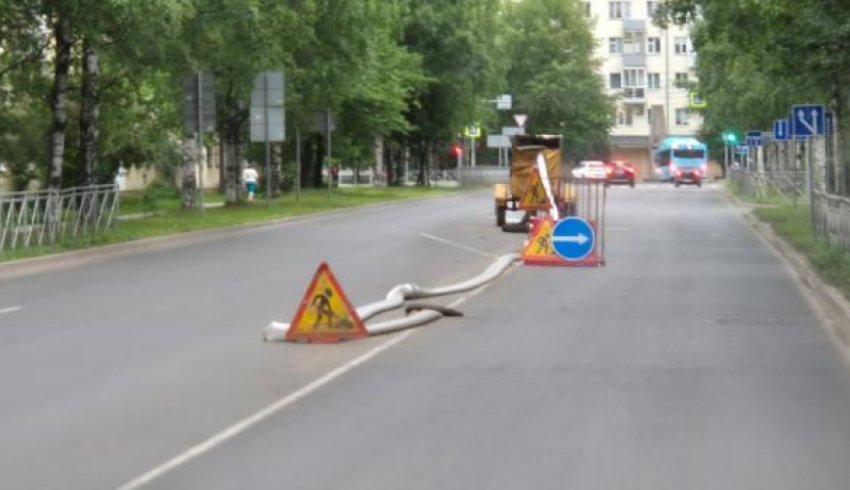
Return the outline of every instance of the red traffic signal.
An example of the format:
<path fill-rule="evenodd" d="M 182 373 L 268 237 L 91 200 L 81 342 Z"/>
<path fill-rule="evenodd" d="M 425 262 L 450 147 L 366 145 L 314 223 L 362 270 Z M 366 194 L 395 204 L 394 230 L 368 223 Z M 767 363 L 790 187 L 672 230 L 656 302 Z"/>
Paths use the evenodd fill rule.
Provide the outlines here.
<path fill-rule="evenodd" d="M 461 145 L 459 144 L 453 144 L 450 149 L 449 153 L 452 157 L 456 158 L 460 158 L 461 157 L 463 153 L 463 149 Z"/>

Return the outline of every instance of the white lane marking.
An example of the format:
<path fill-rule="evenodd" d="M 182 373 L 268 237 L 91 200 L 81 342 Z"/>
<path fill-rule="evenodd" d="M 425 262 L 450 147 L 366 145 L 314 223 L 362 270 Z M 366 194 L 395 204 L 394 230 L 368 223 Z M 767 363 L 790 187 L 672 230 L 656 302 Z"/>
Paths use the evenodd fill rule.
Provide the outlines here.
<path fill-rule="evenodd" d="M 426 233 L 421 233 L 420 235 L 425 238 L 432 240 L 455 247 L 461 249 L 480 255 L 490 258 L 497 256 L 459 243 L 458 243 Z"/>
<path fill-rule="evenodd" d="M 208 452 L 303 398 L 327 384 L 403 341 L 420 330 L 412 329 L 401 333 L 361 356 L 334 370 L 249 417 L 235 424 L 140 476 L 120 486 L 116 490 L 135 490 L 142 487 L 170 471 Z M 448 306 L 454 308 L 483 292 L 494 280 L 457 299 Z M 509 268 L 501 277 L 509 274 L 516 268 Z"/>
<path fill-rule="evenodd" d="M 417 330 L 410 330 L 392 338 L 361 356 L 331 371 L 318 379 L 277 401 L 267 407 L 235 424 L 138 477 L 120 486 L 117 490 L 132 490 L 140 488 L 168 472 L 210 451 L 312 393 L 406 339 Z"/>
<path fill-rule="evenodd" d="M 4 314 L 13 313 L 22 309 L 24 308 L 21 306 L 11 306 L 13 307 L 1 308 L 0 311 L 0 315 Z"/>

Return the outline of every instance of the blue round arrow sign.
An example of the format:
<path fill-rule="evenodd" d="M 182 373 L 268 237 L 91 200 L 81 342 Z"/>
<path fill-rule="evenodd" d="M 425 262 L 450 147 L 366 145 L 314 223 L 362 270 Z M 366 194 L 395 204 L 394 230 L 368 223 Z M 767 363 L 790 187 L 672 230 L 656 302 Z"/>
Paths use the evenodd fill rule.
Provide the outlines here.
<path fill-rule="evenodd" d="M 571 216 L 558 221 L 553 229 L 552 236 L 552 243 L 554 250 L 558 256 L 568 261 L 579 261 L 584 259 L 593 251 L 595 244 L 595 233 L 592 227 L 583 219 L 577 217 Z"/>

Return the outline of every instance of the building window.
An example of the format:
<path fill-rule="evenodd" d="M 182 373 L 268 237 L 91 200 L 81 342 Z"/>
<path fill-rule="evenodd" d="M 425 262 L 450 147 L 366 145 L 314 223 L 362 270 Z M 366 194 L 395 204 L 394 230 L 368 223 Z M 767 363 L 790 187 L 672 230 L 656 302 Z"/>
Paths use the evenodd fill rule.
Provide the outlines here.
<path fill-rule="evenodd" d="M 624 48 L 622 52 L 632 54 L 640 54 L 644 52 L 643 49 L 644 38 L 642 33 L 629 32 L 625 34 L 624 43 Z"/>
<path fill-rule="evenodd" d="M 645 69 L 623 69 L 623 87 L 645 87 Z"/>
<path fill-rule="evenodd" d="M 609 38 L 609 53 L 614 54 L 621 54 L 623 51 L 623 38 Z"/>
<path fill-rule="evenodd" d="M 678 88 L 686 88 L 686 86 L 688 82 L 688 74 L 683 72 L 678 72 L 676 73 L 675 74 L 675 83 Z"/>
<path fill-rule="evenodd" d="M 687 108 L 677 108 L 675 112 L 675 124 L 678 126 L 688 126 L 689 122 L 689 114 Z"/>
<path fill-rule="evenodd" d="M 633 126 L 633 116 L 632 112 L 629 108 L 625 108 L 618 111 L 617 114 L 617 126 Z"/>
<path fill-rule="evenodd" d="M 656 1 L 647 1 L 647 18 L 652 19 L 658 6 L 658 2 Z"/>
<path fill-rule="evenodd" d="M 690 50 L 689 41 L 687 37 L 676 37 L 674 40 L 674 48 L 675 54 L 680 55 L 686 55 Z"/>
<path fill-rule="evenodd" d="M 621 73 L 610 73 L 609 76 L 609 88 L 614 89 L 621 89 L 622 85 Z"/>
<path fill-rule="evenodd" d="M 660 89 L 660 73 L 647 73 L 647 88 L 652 89 Z"/>
<path fill-rule="evenodd" d="M 647 53 L 652 54 L 657 54 L 661 53 L 661 46 L 659 37 L 648 37 L 647 40 Z"/>
<path fill-rule="evenodd" d="M 626 1 L 609 1 L 609 18 L 614 19 L 626 19 L 631 17 L 630 13 L 630 2 Z"/>
<path fill-rule="evenodd" d="M 587 1 L 585 1 L 584 3 L 583 1 L 584 7 L 584 13 L 586 17 L 591 17 L 592 13 L 591 6 L 591 2 Z"/>

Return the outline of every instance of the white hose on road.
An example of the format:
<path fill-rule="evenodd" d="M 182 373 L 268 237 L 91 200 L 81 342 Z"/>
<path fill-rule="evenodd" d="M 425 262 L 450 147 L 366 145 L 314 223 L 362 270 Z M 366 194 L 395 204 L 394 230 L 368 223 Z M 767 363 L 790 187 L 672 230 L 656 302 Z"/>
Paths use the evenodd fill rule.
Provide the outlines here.
<path fill-rule="evenodd" d="M 434 288 L 424 288 L 412 283 L 407 283 L 399 285 L 390 290 L 384 300 L 362 306 L 356 309 L 357 314 L 364 323 L 369 319 L 379 314 L 402 307 L 407 300 L 427 298 L 455 294 L 476 289 L 494 280 L 516 261 L 522 257 L 515 253 L 501 256 L 479 275 L 470 279 L 456 284 Z M 438 319 L 443 316 L 442 312 L 431 310 L 423 310 L 405 317 L 365 326 L 370 336 L 384 334 L 418 326 L 426 324 Z M 290 324 L 273 321 L 264 328 L 263 337 L 265 341 L 284 341 Z"/>

